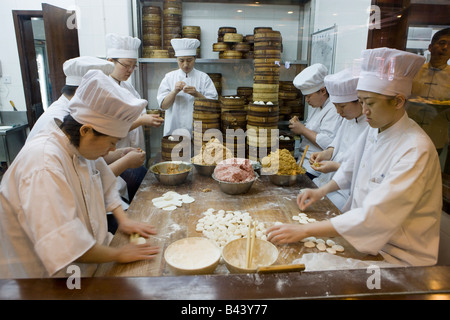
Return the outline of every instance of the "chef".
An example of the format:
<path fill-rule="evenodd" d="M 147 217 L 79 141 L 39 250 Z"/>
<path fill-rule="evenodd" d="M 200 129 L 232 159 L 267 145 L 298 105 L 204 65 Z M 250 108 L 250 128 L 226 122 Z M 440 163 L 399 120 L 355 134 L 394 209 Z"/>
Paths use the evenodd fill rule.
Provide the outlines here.
<path fill-rule="evenodd" d="M 207 74 L 194 68 L 196 59 L 196 53 L 197 49 L 200 45 L 200 41 L 196 39 L 184 38 L 182 39 L 172 39 L 171 43 L 174 49 L 179 69 L 166 74 L 162 81 L 158 90 L 157 99 L 161 108 L 165 110 L 164 136 L 175 134 L 186 136 L 189 134 L 192 138 L 193 124 L 193 105 L 195 98 L 218 99 L 218 94 L 213 82 Z"/>
<path fill-rule="evenodd" d="M 63 71 L 66 77 L 65 82 L 60 98 L 49 106 L 45 112 L 40 116 L 34 125 L 27 138 L 27 142 L 43 129 L 47 128 L 48 124 L 56 118 L 62 121 L 69 112 L 68 106 L 69 102 L 74 95 L 81 82 L 82 77 L 90 70 L 102 70 L 107 76 L 114 70 L 114 64 L 106 60 L 88 56 L 83 56 L 70 59 L 64 62 L 63 67 Z"/>
<path fill-rule="evenodd" d="M 309 236 L 342 236 L 358 251 L 374 255 L 380 253 L 388 264 L 422 266 L 435 264 L 437 260 L 442 209 L 442 185 L 438 156 L 433 144 L 427 134 L 405 113 L 405 99 L 410 95 L 413 79 L 423 63 L 424 58 L 415 54 L 388 48 L 369 49 L 363 50 L 361 72 L 357 88 L 359 99 L 362 103 L 364 113 L 370 126 L 367 136 L 361 136 L 355 144 L 352 156 L 343 163 L 330 182 L 320 188 L 302 190 L 297 200 L 300 209 L 304 210 L 330 192 L 350 188 L 351 195 L 342 215 L 326 220 L 304 226 L 285 225 L 268 228 L 269 240 L 276 243 L 285 243 L 298 241 Z"/>
<path fill-rule="evenodd" d="M 139 94 L 131 84 L 127 81 L 137 66 L 138 52 L 141 42 L 138 38 L 127 36 L 123 36 L 111 33 L 106 35 L 106 47 L 108 60 L 114 63 L 114 69 L 110 75 L 121 87 L 129 91 L 135 97 L 139 99 L 141 98 Z M 145 152 L 145 141 L 144 132 L 142 126 L 160 127 L 164 120 L 156 114 L 148 114 L 143 110 L 141 116 L 132 124 L 129 134 L 118 142 L 117 148 L 137 148 Z M 135 195 L 147 172 L 146 166 L 138 166 L 140 167 L 127 169 L 119 176 L 126 182 L 128 195 L 127 199 L 130 203 Z"/>
<path fill-rule="evenodd" d="M 419 98 L 419 102 L 415 99 L 409 101 L 407 110 L 410 117 L 416 121 L 432 139 L 439 153 L 441 153 L 449 139 L 448 128 L 448 124 L 450 120 L 450 67 L 447 62 L 450 58 L 450 28 L 446 28 L 435 33 L 428 48 L 431 55 L 430 61 L 424 64 L 414 79 L 412 90 L 412 97 Z"/>
<path fill-rule="evenodd" d="M 328 71 L 324 65 L 320 64 L 315 64 L 301 71 L 295 78 L 293 82 L 294 86 L 304 94 L 306 102 L 313 108 L 309 108 L 307 119 L 304 124 L 299 121 L 295 121 L 291 119 L 289 127 L 294 134 L 302 136 L 299 151 L 303 154 L 307 145 L 309 146 L 304 159 L 304 166 L 307 171 L 307 175 L 312 179 L 321 174 L 310 167 L 309 160 L 312 153 L 324 150 L 333 140 L 342 121 L 342 118 L 337 113 L 333 105 L 330 101 L 328 93 L 324 83 L 324 79 Z"/>
<path fill-rule="evenodd" d="M 141 44 L 141 40 L 135 37 L 125 36 L 110 33 L 106 35 L 106 47 L 108 60 L 114 63 L 114 69 L 110 75 L 120 86 L 126 89 L 137 98 L 141 98 L 139 94 L 131 84 L 127 81 L 137 66 L 138 50 Z M 160 127 L 164 120 L 155 114 L 147 114 L 144 109 L 141 116 L 134 122 L 128 135 L 117 144 L 117 148 L 130 147 L 139 148 L 145 151 L 145 143 L 144 132 L 142 126 Z"/>
<path fill-rule="evenodd" d="M 57 119 L 50 124 L 51 128 L 31 140 L 24 146 L 3 177 L 0 187 L 0 278 L 22 278 L 67 277 L 66 268 L 71 265 L 79 266 L 82 277 L 92 276 L 98 264 L 106 262 L 128 262 L 152 258 L 158 249 L 147 244 L 129 244 L 118 248 L 108 247 L 112 235 L 107 232 L 106 211 L 112 211 L 119 222 L 121 232 L 128 233 L 137 233 L 147 238 L 155 232 L 153 227 L 130 219 L 124 214 L 115 185 L 116 180 L 102 156 L 115 149 L 116 142 L 128 134 L 129 128 L 145 107 L 148 102 L 136 98 L 99 70 L 92 70 L 87 73 L 69 104 L 70 113 L 62 122 Z"/>
<path fill-rule="evenodd" d="M 335 106 L 337 112 L 343 119 L 341 124 L 334 139 L 326 150 L 312 153 L 309 161 L 313 169 L 323 173 L 312 181 L 319 187 L 330 181 L 334 174 L 339 168 L 341 163 L 351 155 L 356 141 L 360 136 L 367 133 L 368 125 L 366 118 L 363 112 L 361 103 L 358 101 L 357 90 L 358 77 L 354 76 L 350 70 L 346 69 L 332 75 L 327 75 L 324 79 L 325 85 L 330 96 L 330 100 Z M 345 189 L 329 193 L 327 196 L 340 211 L 347 201 L 349 196 L 349 189 Z"/>

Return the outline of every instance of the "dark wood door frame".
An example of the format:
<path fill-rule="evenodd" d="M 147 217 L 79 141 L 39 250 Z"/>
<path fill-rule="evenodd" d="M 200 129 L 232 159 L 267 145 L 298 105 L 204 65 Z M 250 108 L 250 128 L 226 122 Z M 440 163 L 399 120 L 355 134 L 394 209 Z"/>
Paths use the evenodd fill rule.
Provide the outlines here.
<path fill-rule="evenodd" d="M 42 110 L 42 103 L 39 82 L 38 69 L 36 59 L 36 54 L 34 46 L 34 40 L 31 19 L 36 17 L 43 18 L 42 11 L 25 11 L 13 10 L 12 12 L 15 29 L 18 52 L 21 68 L 21 72 L 25 98 L 27 113 L 28 124 L 30 128 L 32 128 L 40 114 L 40 110 Z"/>

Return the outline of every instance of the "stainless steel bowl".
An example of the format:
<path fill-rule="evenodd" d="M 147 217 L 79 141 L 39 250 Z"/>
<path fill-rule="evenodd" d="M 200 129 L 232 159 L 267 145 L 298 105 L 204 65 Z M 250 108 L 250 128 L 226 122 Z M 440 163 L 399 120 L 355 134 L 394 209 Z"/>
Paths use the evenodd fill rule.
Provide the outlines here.
<path fill-rule="evenodd" d="M 216 165 L 204 165 L 193 163 L 194 166 L 199 174 L 205 176 L 211 176 L 214 171 L 214 170 L 216 167 Z"/>
<path fill-rule="evenodd" d="M 255 172 L 255 177 L 253 180 L 246 182 L 238 182 L 236 183 L 218 180 L 213 173 L 212 178 L 217 181 L 222 192 L 231 195 L 243 194 L 248 192 L 258 177 L 258 176 Z"/>
<path fill-rule="evenodd" d="M 296 184 L 298 175 L 283 175 L 271 174 L 273 175 L 269 175 L 269 178 L 272 183 L 279 186 L 291 186 Z"/>
<path fill-rule="evenodd" d="M 154 174 L 157 180 L 161 183 L 167 185 L 178 185 L 183 183 L 186 179 L 191 171 L 192 171 L 193 165 L 189 163 L 180 161 L 168 161 L 166 162 L 162 162 L 154 165 L 150 167 L 150 171 Z M 180 173 L 176 173 L 172 174 L 168 173 L 168 169 L 177 167 L 178 165 L 178 170 L 184 171 Z"/>

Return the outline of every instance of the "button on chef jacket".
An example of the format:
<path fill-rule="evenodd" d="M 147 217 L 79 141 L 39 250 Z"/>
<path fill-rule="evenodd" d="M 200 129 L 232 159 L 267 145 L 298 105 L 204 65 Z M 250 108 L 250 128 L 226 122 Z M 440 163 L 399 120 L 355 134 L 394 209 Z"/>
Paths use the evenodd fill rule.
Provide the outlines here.
<path fill-rule="evenodd" d="M 186 74 L 180 69 L 167 73 L 162 81 L 158 90 L 157 99 L 160 106 L 167 95 L 175 89 L 175 84 L 179 81 L 185 82 L 187 86 L 194 86 L 198 92 L 199 92 L 208 99 L 218 99 L 218 93 L 210 77 L 205 73 L 194 68 L 190 73 Z M 192 138 L 193 124 L 193 106 L 195 98 L 191 95 L 181 91 L 176 97 L 172 106 L 165 111 L 164 132 L 164 136 L 171 135 L 175 129 L 184 129 L 188 130 Z"/>
<path fill-rule="evenodd" d="M 318 147 L 303 135 L 299 150 L 302 155 L 306 145 L 310 145 L 307 151 L 303 165 L 308 172 L 316 176 L 321 174 L 312 169 L 309 163 L 309 159 L 312 153 L 321 151 L 326 149 L 333 140 L 341 124 L 343 119 L 336 111 L 334 104 L 327 99 L 322 108 L 310 108 L 306 122 L 304 123 L 307 128 L 317 133 L 316 142 L 320 147 Z"/>
<path fill-rule="evenodd" d="M 102 158 L 95 160 L 88 160 L 81 156 L 54 121 L 50 128 L 25 145 L 5 174 L 0 189 L 0 278 L 20 278 L 67 277 L 66 267 L 75 264 L 81 268 L 81 276 L 92 276 L 97 266 L 96 264 L 83 264 L 74 262 L 95 244 L 108 245 L 113 235 L 107 232 L 106 210 L 111 211 L 121 204 L 114 175 Z"/>
<path fill-rule="evenodd" d="M 349 120 L 344 118 L 334 139 L 328 148 L 332 147 L 334 148 L 331 160 L 342 164 L 353 152 L 355 143 L 360 136 L 367 134 L 367 130 L 369 126 L 366 120 L 366 117 L 363 113 L 360 117 Z M 340 190 L 328 194 L 327 196 L 339 210 L 342 210 L 349 197 L 350 189 L 346 189 Z M 327 173 L 322 173 L 316 178 L 312 180 L 319 188 L 331 180 L 335 173 L 336 172 L 331 172 Z"/>
<path fill-rule="evenodd" d="M 360 252 L 375 254 L 380 253 L 388 263 L 418 266 L 433 265 L 437 262 L 442 204 L 442 188 L 440 167 L 437 153 L 430 139 L 422 129 L 405 114 L 396 124 L 381 133 L 375 128 L 369 128 L 367 137 L 361 136 L 354 148 L 353 156 L 343 163 L 332 179 L 343 189 L 350 188 L 351 195 L 344 209 L 345 213 L 330 220 L 338 233 Z"/>

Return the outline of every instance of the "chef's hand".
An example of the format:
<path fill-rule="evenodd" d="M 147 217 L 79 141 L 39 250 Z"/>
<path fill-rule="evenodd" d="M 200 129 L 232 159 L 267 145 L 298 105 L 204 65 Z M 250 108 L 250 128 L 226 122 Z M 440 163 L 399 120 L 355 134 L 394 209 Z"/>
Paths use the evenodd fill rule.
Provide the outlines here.
<path fill-rule="evenodd" d="M 191 95 L 195 97 L 197 97 L 199 93 L 198 92 L 194 86 L 186 86 L 183 88 L 183 92 Z"/>
<path fill-rule="evenodd" d="M 297 198 L 297 203 L 301 211 L 302 210 L 303 211 L 309 207 L 310 205 L 319 200 L 325 196 L 320 189 L 302 189 L 299 194 Z"/>
<path fill-rule="evenodd" d="M 297 242 L 307 237 L 304 230 L 304 226 L 300 225 L 286 224 L 278 225 L 270 227 L 266 231 L 267 236 L 267 240 L 275 244 L 285 244 L 290 243 Z"/>
<path fill-rule="evenodd" d="M 297 135 L 302 135 L 303 133 L 304 128 L 306 128 L 304 124 L 303 124 L 299 121 L 295 121 L 297 122 L 290 122 L 289 127 L 292 132 Z"/>
<path fill-rule="evenodd" d="M 157 114 L 142 114 L 138 119 L 141 125 L 146 126 L 159 127 L 164 123 L 164 119 L 159 116 L 161 115 Z"/>
<path fill-rule="evenodd" d="M 127 234 L 131 234 L 136 233 L 145 238 L 149 238 L 152 235 L 156 235 L 156 228 L 146 223 L 141 222 L 137 221 L 131 219 L 126 216 L 122 215 L 120 219 L 117 219 L 118 223 L 118 230 L 122 232 Z"/>
<path fill-rule="evenodd" d="M 129 148 L 132 149 L 128 151 L 124 154 L 123 158 L 126 159 L 127 167 L 130 168 L 137 168 L 141 167 L 144 163 L 146 159 L 146 153 L 139 148 Z"/>
<path fill-rule="evenodd" d="M 142 260 L 148 260 L 154 258 L 154 256 L 160 252 L 160 248 L 155 246 L 151 246 L 151 245 L 147 243 L 143 244 L 136 244 L 130 243 L 118 248 L 117 249 L 116 257 L 115 261 L 119 263 L 127 263 Z"/>
<path fill-rule="evenodd" d="M 323 173 L 326 173 L 335 172 L 339 169 L 340 165 L 340 163 L 333 161 L 322 161 L 318 163 L 320 165 L 318 166 L 312 166 L 312 168 L 316 171 Z"/>
<path fill-rule="evenodd" d="M 182 81 L 177 81 L 179 82 L 176 82 L 175 86 L 174 91 L 177 93 L 181 92 L 186 85 L 186 83 Z"/>

